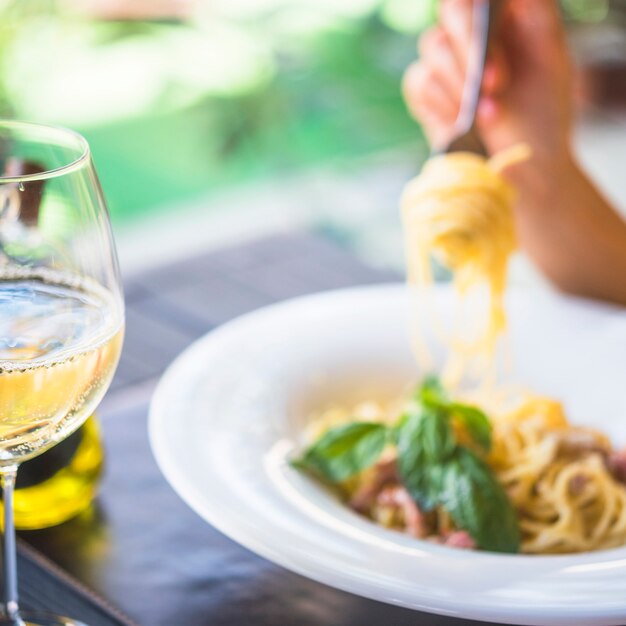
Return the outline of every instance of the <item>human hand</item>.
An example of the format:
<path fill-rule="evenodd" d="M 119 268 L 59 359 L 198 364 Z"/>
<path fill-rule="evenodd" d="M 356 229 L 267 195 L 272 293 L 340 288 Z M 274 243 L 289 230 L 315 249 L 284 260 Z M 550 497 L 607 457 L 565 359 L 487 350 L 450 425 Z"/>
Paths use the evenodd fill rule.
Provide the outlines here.
<path fill-rule="evenodd" d="M 486 66 L 477 116 L 477 124 L 485 145 L 491 154 L 517 143 L 526 142 L 532 148 L 535 165 L 569 157 L 572 120 L 571 67 L 565 35 L 556 0 L 505 0 Z M 420 43 L 420 59 L 408 68 L 404 78 L 403 89 L 409 109 L 422 124 L 433 147 L 442 147 L 452 138 L 454 124 L 459 108 L 472 32 L 472 0 L 440 0 L 440 23 L 422 36 Z"/>
<path fill-rule="evenodd" d="M 603 197 L 577 163 L 570 144 L 573 119 L 571 64 L 557 0 L 503 0 L 504 6 L 485 70 L 476 123 L 490 155 L 522 141 L 532 148 L 532 159 L 508 168 L 505 175 L 520 193 L 515 212 L 517 232 L 520 244 L 546 276 L 560 289 L 577 294 L 626 304 L 626 222 Z M 440 0 L 440 23 L 420 39 L 420 60 L 409 67 L 404 77 L 403 88 L 409 109 L 422 124 L 433 147 L 444 147 L 452 137 L 460 103 L 471 36 L 472 0 Z"/>

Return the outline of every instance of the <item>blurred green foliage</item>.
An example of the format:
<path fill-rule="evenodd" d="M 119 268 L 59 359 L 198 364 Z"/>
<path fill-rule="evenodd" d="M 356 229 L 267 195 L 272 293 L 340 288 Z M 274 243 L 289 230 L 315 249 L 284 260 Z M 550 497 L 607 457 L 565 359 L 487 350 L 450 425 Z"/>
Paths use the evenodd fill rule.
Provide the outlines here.
<path fill-rule="evenodd" d="M 66 125 L 76 128 L 88 138 L 114 218 L 126 218 L 231 186 L 271 176 L 278 178 L 307 166 L 330 161 L 337 165 L 399 144 L 413 146 L 417 162 L 426 148 L 420 129 L 407 113 L 400 92 L 401 73 L 416 56 L 416 37 L 436 19 L 437 0 L 231 0 L 206 3 L 187 20 L 101 20 L 77 11 L 80 2 L 56 2 L 52 0 L 0 0 L 0 112 L 5 116 Z M 562 0 L 569 18 L 596 20 L 608 9 L 609 0 Z"/>
<path fill-rule="evenodd" d="M 610 0 L 561 0 L 565 16 L 570 19 L 588 22 L 598 22 L 606 19 L 609 14 L 611 4 Z M 617 0 L 620 2 L 623 0 Z"/>
<path fill-rule="evenodd" d="M 399 90 L 402 70 L 415 56 L 415 36 L 434 19 L 434 1 L 374 0 L 353 3 L 348 12 L 330 3 L 263 2 L 262 12 L 237 18 L 204 12 L 188 22 L 102 22 L 65 12 L 50 0 L 5 0 L 0 28 L 0 102 L 4 115 L 72 126 L 82 132 L 90 142 L 114 217 L 134 216 L 152 208 L 270 175 L 277 177 L 332 158 L 336 164 L 405 142 L 423 146 L 420 130 L 406 112 Z"/>

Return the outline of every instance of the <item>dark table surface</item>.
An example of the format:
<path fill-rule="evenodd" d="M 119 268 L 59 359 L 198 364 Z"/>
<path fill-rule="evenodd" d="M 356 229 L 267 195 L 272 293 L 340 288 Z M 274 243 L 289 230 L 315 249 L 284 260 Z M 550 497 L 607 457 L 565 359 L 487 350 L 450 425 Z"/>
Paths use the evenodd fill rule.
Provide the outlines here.
<path fill-rule="evenodd" d="M 424 614 L 364 599 L 305 579 L 250 553 L 208 525 L 183 503 L 160 474 L 149 447 L 146 427 L 150 398 L 160 375 L 178 353 L 200 336 L 232 317 L 278 300 L 322 290 L 399 279 L 394 274 L 366 266 L 341 249 L 319 237 L 305 234 L 289 234 L 263 239 L 151 271 L 127 282 L 127 333 L 123 355 L 115 381 L 99 412 L 103 425 L 108 464 L 98 502 L 91 512 L 56 528 L 21 534 L 24 539 L 143 626 L 296 626 L 418 625 L 461 626 L 475 622 Z"/>

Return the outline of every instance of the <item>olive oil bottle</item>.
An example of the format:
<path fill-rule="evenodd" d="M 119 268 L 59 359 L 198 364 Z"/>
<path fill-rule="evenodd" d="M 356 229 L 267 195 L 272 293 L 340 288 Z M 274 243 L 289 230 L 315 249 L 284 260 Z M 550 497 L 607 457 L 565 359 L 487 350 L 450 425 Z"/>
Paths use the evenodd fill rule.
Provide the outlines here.
<path fill-rule="evenodd" d="M 15 525 L 17 529 L 26 530 L 40 529 L 56 525 L 68 520 L 87 509 L 95 497 L 99 484 L 103 466 L 104 455 L 99 425 L 96 416 L 92 415 L 76 432 L 41 455 L 21 464 L 18 473 L 14 501 Z"/>

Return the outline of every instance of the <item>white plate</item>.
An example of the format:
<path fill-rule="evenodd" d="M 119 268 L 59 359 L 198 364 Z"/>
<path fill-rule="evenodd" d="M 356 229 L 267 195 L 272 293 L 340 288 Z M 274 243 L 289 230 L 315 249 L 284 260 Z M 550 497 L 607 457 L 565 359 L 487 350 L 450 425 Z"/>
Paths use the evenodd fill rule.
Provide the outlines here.
<path fill-rule="evenodd" d="M 377 600 L 435 613 L 516 624 L 543 625 L 614 625 L 626 623 L 626 548 L 572 556 L 514 556 L 465 551 L 436 546 L 381 528 L 349 511 L 318 485 L 292 469 L 285 461 L 297 443 L 309 411 L 332 402 L 349 403 L 365 398 L 398 394 L 419 375 L 408 347 L 406 326 L 407 300 L 403 286 L 383 286 L 337 291 L 293 300 L 246 315 L 205 336 L 185 352 L 166 372 L 154 396 L 150 418 L 151 443 L 160 467 L 176 491 L 204 519 L 246 547 L 283 566 L 323 583 Z M 562 398 L 572 419 L 604 429 L 618 445 L 626 442 L 626 313 L 622 310 L 536 292 L 514 292 L 508 300 L 517 377 L 535 389 Z"/>

